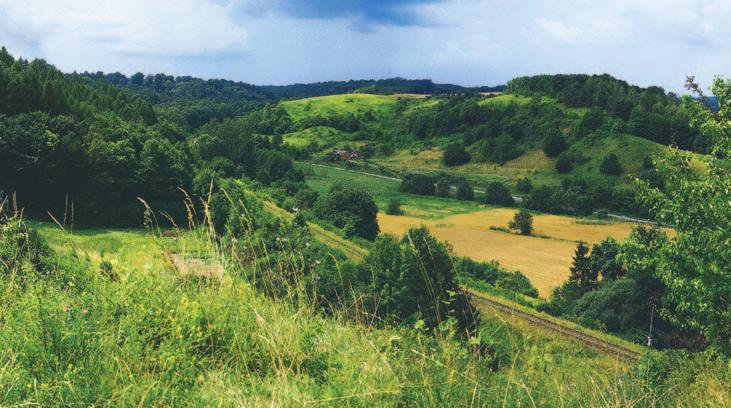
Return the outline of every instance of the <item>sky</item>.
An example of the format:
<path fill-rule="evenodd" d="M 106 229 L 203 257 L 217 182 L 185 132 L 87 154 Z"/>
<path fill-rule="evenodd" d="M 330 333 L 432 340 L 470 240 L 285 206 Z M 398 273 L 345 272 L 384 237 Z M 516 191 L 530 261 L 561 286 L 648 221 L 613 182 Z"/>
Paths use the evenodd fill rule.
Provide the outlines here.
<path fill-rule="evenodd" d="M 0 41 L 13 55 L 28 58 L 43 58 L 65 71 L 144 72 L 238 80 L 256 84 L 282 84 L 336 80 L 383 78 L 399 76 L 472 86 L 503 84 L 515 76 L 551 73 L 607 73 L 641 86 L 656 85 L 680 93 L 686 76 L 693 75 L 707 86 L 715 75 L 731 75 L 731 0 L 519 0 L 139 0 L 0 0 Z"/>

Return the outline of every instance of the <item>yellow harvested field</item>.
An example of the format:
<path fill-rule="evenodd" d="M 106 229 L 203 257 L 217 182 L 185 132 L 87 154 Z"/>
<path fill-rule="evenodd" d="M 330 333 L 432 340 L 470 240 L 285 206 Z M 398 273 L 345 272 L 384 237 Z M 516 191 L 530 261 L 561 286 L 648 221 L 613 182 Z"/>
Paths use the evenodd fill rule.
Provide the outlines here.
<path fill-rule="evenodd" d="M 517 209 L 498 208 L 465 214 L 454 215 L 435 220 L 428 220 L 406 216 L 395 216 L 379 213 L 378 220 L 381 231 L 402 236 L 410 227 L 427 226 L 439 239 L 448 241 L 453 247 L 456 254 L 466 256 L 481 261 L 498 260 L 502 266 L 510 270 L 519 270 L 528 277 L 538 290 L 541 297 L 548 297 L 552 290 L 567 279 L 577 241 L 582 240 L 592 244 L 611 236 L 617 239 L 622 239 L 628 236 L 635 224 L 624 222 L 601 224 L 582 224 L 582 218 L 543 214 L 534 216 L 534 236 L 524 236 L 489 229 L 492 226 L 506 228 Z"/>

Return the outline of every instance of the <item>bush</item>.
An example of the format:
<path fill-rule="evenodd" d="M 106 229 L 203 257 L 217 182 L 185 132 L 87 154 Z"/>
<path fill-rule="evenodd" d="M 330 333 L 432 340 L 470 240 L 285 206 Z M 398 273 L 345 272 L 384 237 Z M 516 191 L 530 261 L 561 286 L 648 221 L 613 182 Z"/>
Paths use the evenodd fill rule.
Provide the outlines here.
<path fill-rule="evenodd" d="M 346 230 L 346 234 L 361 237 L 368 240 L 373 240 L 380 230 L 377 221 L 378 208 L 368 192 L 357 187 L 335 184 L 327 195 L 319 200 L 315 208 L 315 212 L 317 216 L 330 222 L 337 227 Z"/>
<path fill-rule="evenodd" d="M 510 206 L 514 205 L 514 200 L 508 188 L 502 183 L 498 181 L 494 181 L 487 185 L 485 189 L 485 198 L 484 202 L 488 204 L 493 204 L 506 206 Z"/>
<path fill-rule="evenodd" d="M 533 228 L 533 217 L 526 209 L 522 209 L 516 213 L 513 219 L 509 224 L 509 228 L 512 229 L 519 230 L 521 235 L 531 235 Z"/>
<path fill-rule="evenodd" d="M 518 293 L 528 296 L 535 297 L 539 296 L 537 290 L 523 274 L 519 272 L 509 272 L 504 270 L 496 260 L 488 263 L 478 262 L 463 256 L 457 260 L 455 264 L 457 270 L 460 275 L 465 275 L 483 282 Z"/>
<path fill-rule="evenodd" d="M 465 181 L 461 183 L 457 186 L 457 191 L 456 195 L 457 199 L 465 201 L 469 201 L 474 200 L 474 189 L 470 184 Z"/>
<path fill-rule="evenodd" d="M 451 179 L 443 177 L 437 181 L 435 188 L 435 195 L 439 197 L 448 197 L 451 189 Z"/>
<path fill-rule="evenodd" d="M 549 133 L 544 140 L 542 148 L 545 153 L 548 157 L 555 157 L 565 151 L 567 146 L 565 141 L 558 131 L 554 131 Z"/>
<path fill-rule="evenodd" d="M 407 173 L 403 178 L 398 191 L 421 195 L 434 195 L 435 191 L 435 182 L 434 178 L 426 174 L 414 173 Z"/>
<path fill-rule="evenodd" d="M 443 154 L 443 163 L 447 166 L 455 166 L 459 165 L 464 164 L 470 161 L 471 157 L 469 153 L 465 150 L 463 144 L 458 142 L 447 145 Z"/>
<path fill-rule="evenodd" d="M 524 193 L 529 193 L 532 191 L 533 187 L 531 180 L 527 178 L 523 178 L 519 180 L 518 181 L 516 187 L 517 191 Z"/>
<path fill-rule="evenodd" d="M 603 159 L 600 165 L 600 169 L 601 173 L 608 175 L 615 176 L 620 176 L 623 170 L 618 157 L 615 153 L 610 153 Z"/>
<path fill-rule="evenodd" d="M 495 139 L 488 139 L 483 141 L 480 146 L 480 158 L 484 161 L 501 164 L 518 157 L 523 153 L 517 143 L 509 136 L 505 135 L 502 135 Z"/>
<path fill-rule="evenodd" d="M 393 199 L 389 201 L 386 211 L 387 214 L 392 215 L 400 215 L 403 213 L 401 208 L 401 204 L 399 200 L 397 199 Z"/>
<path fill-rule="evenodd" d="M 556 171 L 562 174 L 567 173 L 572 170 L 573 164 L 572 158 L 565 152 L 559 155 L 555 164 Z"/>
<path fill-rule="evenodd" d="M 557 192 L 556 188 L 544 186 L 533 189 L 526 201 L 526 207 L 534 210 L 548 212 L 556 211 L 553 198 Z"/>
<path fill-rule="evenodd" d="M 387 235 L 379 237 L 374 244 L 372 249 L 360 267 L 360 275 L 370 277 L 371 286 L 374 292 L 370 307 L 379 315 L 407 323 L 414 323 L 422 319 L 428 327 L 435 327 L 449 316 L 454 316 L 460 324 L 460 332 L 475 325 L 476 312 L 469 303 L 457 284 L 455 266 L 450 257 L 448 247 L 433 237 L 425 227 L 410 229 L 399 242 L 394 237 Z"/>

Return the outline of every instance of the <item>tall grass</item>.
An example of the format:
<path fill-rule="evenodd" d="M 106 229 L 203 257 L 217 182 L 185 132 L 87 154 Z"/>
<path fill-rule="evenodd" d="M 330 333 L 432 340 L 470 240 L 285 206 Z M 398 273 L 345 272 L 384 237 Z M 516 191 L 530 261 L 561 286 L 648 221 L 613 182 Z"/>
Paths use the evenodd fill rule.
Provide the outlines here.
<path fill-rule="evenodd" d="M 100 273 L 100 260 L 71 251 L 51 251 L 27 227 L 18 211 L 0 211 L 0 266 L 0 405 L 223 406 L 718 406 L 728 403 L 728 374 L 725 360 L 706 356 L 650 356 L 634 367 L 531 328 L 484 315 L 477 338 L 461 342 L 449 320 L 431 332 L 418 323 L 414 327 L 375 325 L 372 317 L 359 308 L 359 294 L 343 290 L 351 299 L 324 309 L 318 287 L 303 279 L 308 266 L 297 239 L 310 239 L 281 224 L 279 240 L 269 241 L 254 227 L 263 215 L 255 202 L 229 196 L 230 204 L 236 205 L 240 231 L 215 229 L 210 200 L 194 205 L 187 196 L 188 225 L 180 226 L 149 208 L 146 218 L 151 237 L 159 244 L 155 257 L 175 252 L 187 259 L 200 259 L 223 266 L 224 273 L 217 279 L 166 269 L 117 268 L 116 274 Z M 337 254 L 332 254 L 335 274 L 343 264 Z M 118 255 L 109 250 L 106 260 Z M 95 236 L 87 237 L 93 247 Z"/>

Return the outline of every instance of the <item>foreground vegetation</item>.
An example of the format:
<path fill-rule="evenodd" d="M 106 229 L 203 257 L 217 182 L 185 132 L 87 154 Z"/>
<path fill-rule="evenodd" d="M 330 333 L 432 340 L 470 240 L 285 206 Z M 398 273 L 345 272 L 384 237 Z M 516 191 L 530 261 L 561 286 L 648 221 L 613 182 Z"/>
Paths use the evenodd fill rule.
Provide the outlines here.
<path fill-rule="evenodd" d="M 34 226 L 42 231 L 38 236 L 17 218 L 2 220 L 2 273 L 0 343 L 3 350 L 0 375 L 0 400 L 4 404 L 78 405 L 113 404 L 230 405 L 234 404 L 399 405 L 582 405 L 590 402 L 599 405 L 676 405 L 693 400 L 715 405 L 727 403 L 723 364 L 689 356 L 649 354 L 637 365 L 621 362 L 515 322 L 482 316 L 479 327 L 479 340 L 464 343 L 450 322 L 430 331 L 419 322 L 409 327 L 378 327 L 342 308 L 323 315 L 297 283 L 285 290 L 290 295 L 272 299 L 252 287 L 249 275 L 220 253 L 207 254 L 229 265 L 221 282 L 180 275 L 162 260 L 168 251 L 188 249 L 187 256 L 202 254 L 194 248 L 212 247 L 202 231 L 180 232 L 176 239 L 140 231 L 62 231 L 52 224 Z M 296 266 L 283 260 L 271 268 L 291 268 Z M 144 265 L 129 265 L 127 260 L 140 258 Z M 103 258 L 114 266 L 99 269 Z"/>

